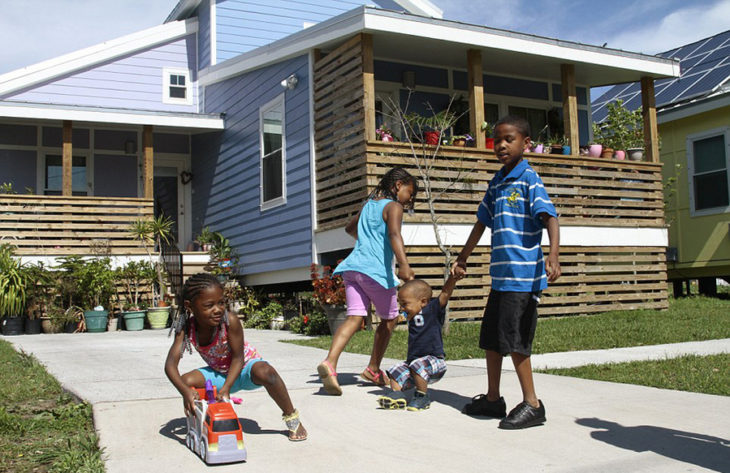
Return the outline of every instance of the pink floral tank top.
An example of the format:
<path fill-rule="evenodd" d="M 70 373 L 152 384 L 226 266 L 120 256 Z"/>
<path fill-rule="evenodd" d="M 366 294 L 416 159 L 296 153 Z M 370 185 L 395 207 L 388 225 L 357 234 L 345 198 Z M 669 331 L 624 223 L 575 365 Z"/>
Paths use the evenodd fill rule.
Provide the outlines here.
<path fill-rule="evenodd" d="M 198 340 L 195 321 L 192 320 L 190 326 L 190 340 L 192 344 L 209 367 L 223 374 L 227 374 L 231 363 L 232 353 L 228 342 L 227 331 L 227 324 L 223 323 L 214 330 L 211 343 L 204 346 L 200 345 Z M 251 359 L 261 358 L 261 356 L 254 347 L 244 340 L 244 366 Z"/>

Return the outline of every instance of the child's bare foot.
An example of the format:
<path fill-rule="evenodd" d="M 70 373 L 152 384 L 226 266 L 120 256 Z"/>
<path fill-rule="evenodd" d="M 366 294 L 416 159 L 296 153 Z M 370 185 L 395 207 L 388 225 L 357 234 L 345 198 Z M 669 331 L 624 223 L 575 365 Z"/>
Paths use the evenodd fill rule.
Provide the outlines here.
<path fill-rule="evenodd" d="M 294 410 L 294 412 L 288 415 L 282 415 L 282 419 L 284 420 L 289 431 L 288 437 L 290 441 L 302 441 L 307 439 L 307 432 L 301 423 L 299 418 L 299 414 L 298 410 Z"/>

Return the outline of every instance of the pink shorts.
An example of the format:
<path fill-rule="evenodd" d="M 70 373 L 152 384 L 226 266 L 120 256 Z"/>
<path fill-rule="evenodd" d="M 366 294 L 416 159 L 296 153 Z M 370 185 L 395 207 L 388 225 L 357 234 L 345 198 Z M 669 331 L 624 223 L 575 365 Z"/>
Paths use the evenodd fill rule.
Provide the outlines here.
<path fill-rule="evenodd" d="M 388 320 L 395 319 L 398 315 L 397 288 L 387 289 L 365 274 L 355 271 L 344 271 L 343 276 L 345 287 L 347 306 L 347 316 L 366 316 L 369 305 L 372 302 L 376 309 L 376 313 L 381 319 Z"/>

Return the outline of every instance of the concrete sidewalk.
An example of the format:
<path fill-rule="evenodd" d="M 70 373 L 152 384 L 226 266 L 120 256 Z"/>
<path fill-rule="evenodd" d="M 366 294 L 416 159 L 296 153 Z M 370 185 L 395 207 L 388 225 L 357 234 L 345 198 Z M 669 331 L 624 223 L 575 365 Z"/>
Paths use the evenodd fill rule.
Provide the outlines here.
<path fill-rule="evenodd" d="M 521 431 L 497 430 L 497 420 L 464 416 L 459 410 L 474 395 L 485 390 L 484 360 L 450 361 L 447 376 L 430 390 L 435 403 L 426 412 L 386 411 L 377 409 L 376 398 L 381 389 L 360 384 L 357 377 L 367 362 L 368 356 L 343 353 L 338 368 L 344 393 L 340 398 L 324 395 L 314 367 L 325 355 L 323 350 L 282 343 L 278 339 L 299 337 L 286 332 L 246 330 L 246 336 L 281 374 L 309 432 L 309 440 L 298 443 L 287 442 L 280 411 L 264 390 L 237 394 L 245 400 L 238 406 L 249 456 L 246 464 L 214 467 L 219 472 L 309 471 L 350 472 L 411 470 L 457 472 L 509 471 L 592 472 L 640 471 L 647 472 L 730 471 L 730 398 L 538 374 L 534 375 L 538 393 L 546 406 L 548 422 L 543 426 Z M 166 331 L 4 336 L 17 348 L 34 354 L 65 387 L 93 404 L 94 418 L 105 453 L 108 473 L 152 471 L 156 473 L 205 471 L 208 467 L 184 446 L 185 423 L 180 396 L 164 376 L 163 363 L 171 341 Z M 658 348 L 638 347 L 645 355 L 622 349 L 601 351 L 610 356 L 659 356 L 690 349 L 685 343 Z M 534 366 L 566 366 L 554 358 L 601 362 L 596 352 L 534 356 Z M 522 399 L 515 374 L 506 370 L 501 381 L 509 409 Z M 730 340 L 701 342 L 691 350 L 730 352 Z M 180 363 L 182 372 L 203 365 L 198 354 L 186 355 Z M 384 367 L 396 360 L 383 360 Z"/>

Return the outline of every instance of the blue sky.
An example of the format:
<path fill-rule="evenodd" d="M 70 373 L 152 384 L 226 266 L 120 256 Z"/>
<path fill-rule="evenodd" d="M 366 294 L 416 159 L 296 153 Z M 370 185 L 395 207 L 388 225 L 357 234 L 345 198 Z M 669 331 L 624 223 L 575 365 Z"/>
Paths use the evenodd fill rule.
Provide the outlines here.
<path fill-rule="evenodd" d="M 730 0 L 620 0 L 604 1 L 566 0 L 430 0 L 444 10 L 444 18 L 550 37 L 609 47 L 654 54 L 730 29 Z M 0 24 L 0 74 L 162 23 L 178 0 L 4 0 Z"/>

